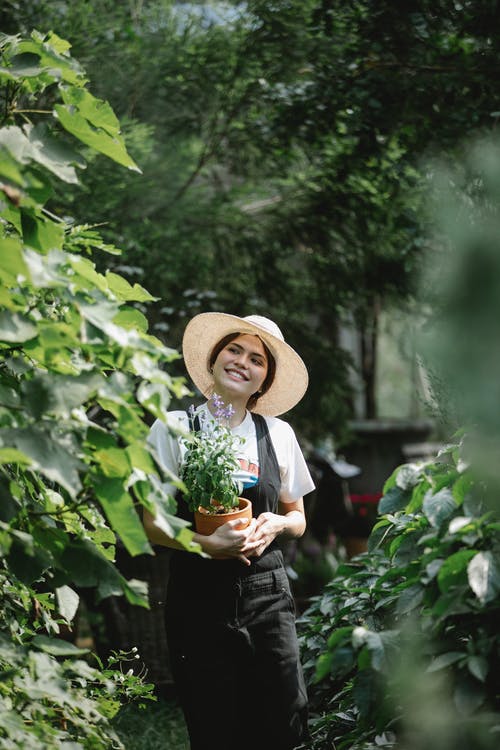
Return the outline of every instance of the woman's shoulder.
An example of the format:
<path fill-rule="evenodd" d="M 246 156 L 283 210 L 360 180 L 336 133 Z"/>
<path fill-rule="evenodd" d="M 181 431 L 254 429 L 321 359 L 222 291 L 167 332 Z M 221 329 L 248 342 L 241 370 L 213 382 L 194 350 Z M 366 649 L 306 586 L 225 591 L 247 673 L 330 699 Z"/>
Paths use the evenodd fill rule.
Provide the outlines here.
<path fill-rule="evenodd" d="M 284 420 L 277 417 L 269 416 L 264 417 L 272 438 L 274 436 L 284 439 L 292 439 L 295 435 L 294 431 L 291 425 Z"/>

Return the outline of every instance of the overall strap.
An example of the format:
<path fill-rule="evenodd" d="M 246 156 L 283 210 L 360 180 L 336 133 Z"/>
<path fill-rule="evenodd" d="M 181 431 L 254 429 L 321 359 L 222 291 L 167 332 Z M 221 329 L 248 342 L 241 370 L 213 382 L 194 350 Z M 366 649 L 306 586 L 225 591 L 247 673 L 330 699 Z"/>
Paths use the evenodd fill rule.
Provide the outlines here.
<path fill-rule="evenodd" d="M 276 513 L 281 481 L 279 466 L 274 446 L 272 442 L 267 423 L 264 417 L 258 414 L 252 413 L 252 418 L 255 426 L 257 442 L 260 480 L 256 486 L 258 502 L 259 508 L 271 511 Z"/>

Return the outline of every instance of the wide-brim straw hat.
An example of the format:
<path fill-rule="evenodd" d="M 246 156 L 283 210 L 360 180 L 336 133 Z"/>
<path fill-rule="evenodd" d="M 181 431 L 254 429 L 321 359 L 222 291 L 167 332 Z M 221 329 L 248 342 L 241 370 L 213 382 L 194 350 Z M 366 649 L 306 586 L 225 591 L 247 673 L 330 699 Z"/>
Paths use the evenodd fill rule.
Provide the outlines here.
<path fill-rule="evenodd" d="M 213 378 L 209 368 L 209 358 L 216 344 L 227 335 L 232 333 L 256 335 L 266 344 L 276 363 L 276 370 L 273 382 L 268 391 L 260 396 L 252 411 L 259 414 L 270 416 L 276 416 L 287 412 L 301 400 L 308 386 L 308 374 L 304 362 L 294 349 L 285 342 L 282 332 L 272 320 L 259 315 L 240 317 L 226 313 L 209 312 L 196 315 L 187 325 L 184 333 L 182 346 L 185 365 L 191 379 L 204 396 L 209 397 L 213 394 Z"/>

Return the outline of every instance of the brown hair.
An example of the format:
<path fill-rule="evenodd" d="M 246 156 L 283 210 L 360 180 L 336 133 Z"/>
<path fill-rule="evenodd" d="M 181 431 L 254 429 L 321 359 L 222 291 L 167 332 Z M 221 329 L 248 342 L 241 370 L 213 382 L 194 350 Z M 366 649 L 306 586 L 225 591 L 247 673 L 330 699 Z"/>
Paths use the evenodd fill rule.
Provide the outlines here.
<path fill-rule="evenodd" d="M 252 410 L 256 405 L 260 397 L 269 390 L 274 380 L 276 369 L 276 364 L 273 356 L 264 341 L 259 337 L 263 345 L 267 360 L 267 373 L 263 383 L 259 392 L 252 394 L 248 400 L 247 405 L 248 410 Z M 243 334 L 236 332 L 224 336 L 213 348 L 208 359 L 208 369 L 210 373 L 214 364 L 219 354 L 229 343 Z"/>

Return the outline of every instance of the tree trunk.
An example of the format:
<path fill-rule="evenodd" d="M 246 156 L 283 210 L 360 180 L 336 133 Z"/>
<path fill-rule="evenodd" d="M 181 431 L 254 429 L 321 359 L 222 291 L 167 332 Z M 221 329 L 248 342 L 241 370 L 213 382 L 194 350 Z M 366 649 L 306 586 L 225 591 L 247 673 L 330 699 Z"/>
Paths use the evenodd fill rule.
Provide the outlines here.
<path fill-rule="evenodd" d="M 361 349 L 361 374 L 364 386 L 365 417 L 369 419 L 377 418 L 376 389 L 377 342 L 378 336 L 378 324 L 380 309 L 380 301 L 378 297 L 374 297 L 371 306 L 366 309 L 361 327 L 360 335 Z"/>

